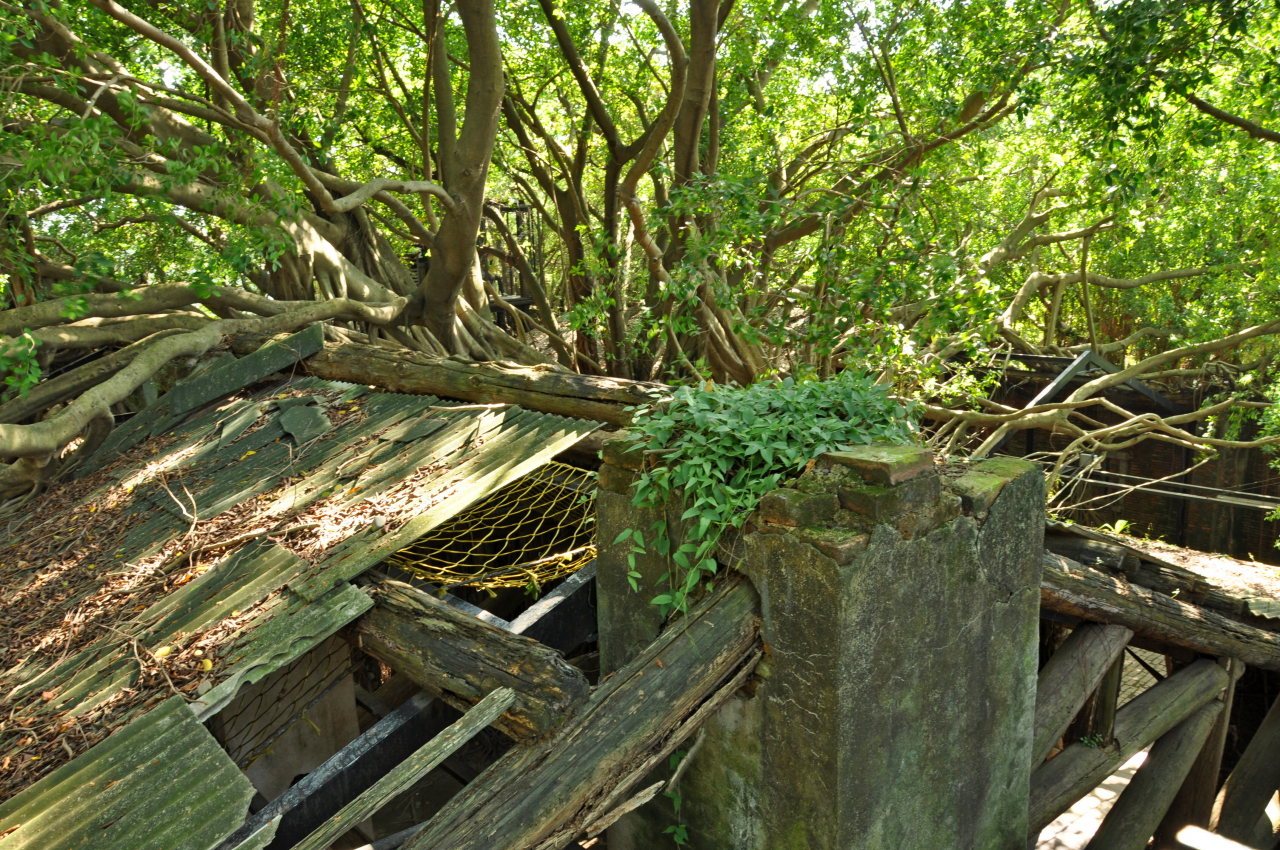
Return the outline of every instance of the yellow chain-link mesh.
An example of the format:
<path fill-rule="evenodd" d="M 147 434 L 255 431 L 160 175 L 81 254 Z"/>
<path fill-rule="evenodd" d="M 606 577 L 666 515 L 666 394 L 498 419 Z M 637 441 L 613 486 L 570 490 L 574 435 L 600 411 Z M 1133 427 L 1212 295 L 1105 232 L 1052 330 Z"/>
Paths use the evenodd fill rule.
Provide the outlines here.
<path fill-rule="evenodd" d="M 491 590 L 518 587 L 537 587 L 573 573 L 596 557 L 594 517 L 595 482 L 589 472 L 560 463 L 552 462 L 497 492 L 392 556 L 390 562 L 446 589 L 462 586 Z"/>

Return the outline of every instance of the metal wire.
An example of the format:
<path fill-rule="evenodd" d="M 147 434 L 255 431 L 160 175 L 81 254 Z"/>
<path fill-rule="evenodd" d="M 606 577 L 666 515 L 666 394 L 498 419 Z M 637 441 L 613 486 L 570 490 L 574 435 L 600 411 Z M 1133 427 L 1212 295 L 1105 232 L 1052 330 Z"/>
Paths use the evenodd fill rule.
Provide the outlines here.
<path fill-rule="evenodd" d="M 219 714 L 221 742 L 237 766 L 244 770 L 269 751 L 273 743 L 281 736 L 306 718 L 306 712 L 332 690 L 351 670 L 351 655 L 346 643 L 335 636 L 260 683 Z"/>
<path fill-rule="evenodd" d="M 389 561 L 423 579 L 447 589 L 463 585 L 484 590 L 525 587 L 537 592 L 543 584 L 567 576 L 589 563 L 596 555 L 594 516 L 595 483 L 590 472 L 553 461 L 490 496 L 391 557 Z"/>

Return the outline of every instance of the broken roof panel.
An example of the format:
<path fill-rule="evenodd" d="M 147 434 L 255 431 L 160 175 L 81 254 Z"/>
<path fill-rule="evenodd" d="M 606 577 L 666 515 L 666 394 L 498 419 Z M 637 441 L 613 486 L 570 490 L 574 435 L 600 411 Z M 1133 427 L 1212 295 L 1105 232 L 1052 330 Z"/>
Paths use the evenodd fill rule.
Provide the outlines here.
<path fill-rule="evenodd" d="M 20 724 L 0 734 L 0 757 L 14 754 L 21 782 L 0 788 L 2 799 L 66 760 L 60 741 L 81 752 L 66 768 L 80 769 L 101 757 L 110 730 L 143 722 L 158 710 L 146 711 L 177 688 L 202 720 L 215 715 L 242 687 L 293 661 L 369 608 L 371 601 L 347 580 L 514 479 L 528 473 L 599 426 L 504 405 L 459 405 L 303 377 L 245 397 L 215 402 L 179 419 L 144 411 L 149 436 L 124 455 L 102 460 L 63 500 L 49 499 L 20 521 L 8 551 L 0 550 L 0 584 L 18 602 L 11 646 L 0 646 L 8 670 L 0 670 L 0 702 Z M 13 798 L 42 806 L 42 780 Z M 91 729 L 87 736 L 59 735 L 71 720 Z M 282 419 L 295 411 L 309 411 L 292 427 Z M 111 841 L 96 847 L 146 846 Z M 38 733 L 27 742 L 21 729 Z M 27 817 L 5 804 L 12 817 Z"/>
<path fill-rule="evenodd" d="M 64 850 L 108 847 L 142 850 L 202 850 L 216 845 L 243 822 L 255 789 L 181 698 L 175 696 L 93 749 L 93 758 L 80 758 L 56 770 L 0 806 L 0 834 L 5 850 Z"/>

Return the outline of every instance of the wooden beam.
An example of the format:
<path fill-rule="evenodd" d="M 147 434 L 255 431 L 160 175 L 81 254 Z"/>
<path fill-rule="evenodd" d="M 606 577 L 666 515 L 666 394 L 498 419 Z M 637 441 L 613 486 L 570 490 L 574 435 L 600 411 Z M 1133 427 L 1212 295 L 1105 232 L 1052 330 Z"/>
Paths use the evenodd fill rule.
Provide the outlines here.
<path fill-rule="evenodd" d="M 1192 766 L 1222 711 L 1223 702 L 1213 700 L 1156 741 L 1146 759 L 1108 813 L 1086 850 L 1144 850 Z"/>
<path fill-rule="evenodd" d="M 515 702 L 516 694 L 509 689 L 502 688 L 492 692 L 460 720 L 438 735 L 399 764 L 377 782 L 295 846 L 294 850 L 325 850 L 341 835 L 357 824 L 367 819 L 393 798 L 409 788 L 491 723 Z"/>
<path fill-rule="evenodd" d="M 1280 634 L 1263 630 L 1207 609 L 1184 602 L 1046 552 L 1042 577 L 1041 606 L 1059 613 L 1094 621 L 1124 625 L 1140 636 L 1206 655 L 1238 658 L 1247 664 L 1280 672 Z"/>
<path fill-rule="evenodd" d="M 1177 833 L 1186 826 L 1209 827 L 1215 799 L 1218 792 L 1222 758 L 1229 729 L 1236 683 L 1243 672 L 1245 666 L 1237 659 L 1220 659 L 1219 664 L 1226 663 L 1231 680 L 1225 691 L 1222 710 L 1201 751 L 1155 833 L 1153 850 L 1182 850 L 1183 845 L 1177 840 Z"/>
<path fill-rule="evenodd" d="M 1045 548 L 1052 552 L 1085 565 L 1094 566 L 1102 565 L 1118 569 L 1122 567 L 1127 552 L 1123 547 L 1068 534 L 1045 533 Z"/>
<path fill-rule="evenodd" d="M 402 850 L 534 850 L 553 850 L 566 846 L 586 827 L 626 802 L 629 791 L 707 719 L 749 678 L 761 653 L 758 644 L 758 598 L 750 583 L 736 576 L 726 576 L 710 597 L 687 615 L 673 622 L 644 652 L 601 684 L 579 715 L 538 745 L 512 750 L 444 808 Z"/>
<path fill-rule="evenodd" d="M 1219 835 L 1244 843 L 1252 841 L 1255 828 L 1273 794 L 1280 786 L 1280 698 L 1276 698 L 1264 719 L 1225 783 L 1215 805 L 1212 827 Z"/>
<path fill-rule="evenodd" d="M 558 653 L 532 639 L 516 635 L 475 618 L 407 584 L 387 579 L 375 580 L 366 589 L 375 601 L 374 607 L 354 624 L 361 649 L 401 673 L 446 702 L 464 711 L 498 688 L 510 688 L 516 695 L 514 706 L 492 725 L 512 737 L 527 742 L 539 738 L 563 722 L 589 696 L 590 688 L 582 672 L 567 664 Z"/>
<path fill-rule="evenodd" d="M 672 389 L 664 384 L 583 375 L 542 366 L 529 367 L 503 361 L 481 363 L 435 357 L 424 353 L 353 343 L 325 343 L 323 349 L 303 362 L 306 371 L 321 378 L 376 386 L 392 392 L 438 396 L 480 403 L 510 403 L 534 410 L 622 426 L 630 424 L 631 414 L 625 407 L 651 403 L 657 398 L 668 397 Z M 236 353 L 251 351 L 265 338 L 245 336 L 234 343 Z"/>
<path fill-rule="evenodd" d="M 1041 670 L 1038 677 L 1033 737 L 1032 766 L 1039 765 L 1058 741 L 1115 660 L 1121 654 L 1133 632 L 1124 626 L 1087 623 L 1074 629 Z"/>
<path fill-rule="evenodd" d="M 281 335 L 237 360 L 229 360 L 214 366 L 210 371 L 175 386 L 167 395 L 170 413 L 176 416 L 243 387 L 296 363 L 303 358 L 319 352 L 323 344 L 323 326 L 313 325 L 290 336 Z"/>
<path fill-rule="evenodd" d="M 1212 700 L 1230 680 L 1227 672 L 1214 661 L 1204 659 L 1194 663 L 1156 685 L 1126 704 L 1116 714 L 1113 743 L 1099 748 L 1082 742 L 1073 744 L 1035 770 L 1031 776 L 1030 833 L 1036 834 L 1086 794 L 1093 790 L 1120 765 Z"/>

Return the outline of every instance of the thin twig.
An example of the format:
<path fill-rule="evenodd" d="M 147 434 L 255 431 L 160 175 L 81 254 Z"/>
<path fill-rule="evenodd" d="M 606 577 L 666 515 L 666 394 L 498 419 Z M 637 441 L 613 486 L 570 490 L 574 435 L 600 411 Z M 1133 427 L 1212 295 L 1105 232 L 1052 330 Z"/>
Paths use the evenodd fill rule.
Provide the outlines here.
<path fill-rule="evenodd" d="M 126 633 L 106 624 L 98 623 L 99 626 L 121 635 L 129 641 L 135 660 L 139 663 L 140 675 L 145 672 L 145 668 L 138 651 L 138 641 Z M 152 658 L 171 690 L 185 701 L 185 696 L 176 688 L 164 667 L 163 663 L 147 648 L 142 648 Z"/>

